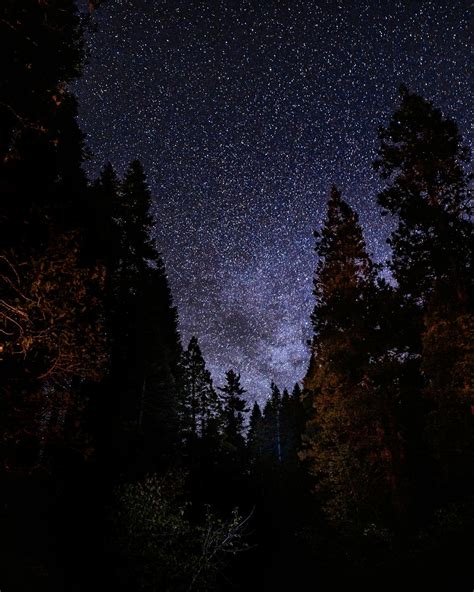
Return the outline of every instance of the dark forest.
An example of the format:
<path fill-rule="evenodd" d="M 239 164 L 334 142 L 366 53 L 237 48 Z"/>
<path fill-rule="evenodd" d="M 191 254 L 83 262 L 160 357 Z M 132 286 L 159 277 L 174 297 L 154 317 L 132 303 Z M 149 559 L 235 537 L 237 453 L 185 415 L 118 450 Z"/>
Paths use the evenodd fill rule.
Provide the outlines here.
<path fill-rule="evenodd" d="M 243 386 L 238 361 L 230 359 L 224 379 L 212 377 L 197 335 L 184 342 L 162 252 L 152 230 L 164 222 L 156 208 L 147 170 L 137 154 L 123 175 L 105 160 L 99 176 L 86 175 L 87 139 L 78 122 L 78 103 L 70 85 L 80 78 L 86 58 L 85 37 L 95 15 L 109 3 L 90 2 L 88 12 L 80 12 L 73 0 L 5 0 L 0 9 L 0 39 L 3 68 L 0 83 L 0 588 L 2 592 L 116 591 L 333 590 L 346 585 L 377 589 L 421 589 L 472 590 L 474 583 L 474 395 L 473 224 L 469 151 L 455 122 L 427 98 L 402 84 L 388 122 L 379 121 L 377 156 L 371 165 L 383 188 L 373 199 L 379 215 L 393 220 L 386 265 L 370 256 L 358 214 L 337 185 L 327 186 L 324 220 L 314 219 L 313 307 L 306 373 L 295 385 L 278 385 L 268 376 L 269 391 L 257 401 Z"/>

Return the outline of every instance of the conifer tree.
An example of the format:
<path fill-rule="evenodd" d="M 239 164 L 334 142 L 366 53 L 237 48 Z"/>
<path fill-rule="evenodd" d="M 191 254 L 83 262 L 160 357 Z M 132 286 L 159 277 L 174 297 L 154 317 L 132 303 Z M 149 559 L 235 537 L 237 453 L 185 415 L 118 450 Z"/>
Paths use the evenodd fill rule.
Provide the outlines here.
<path fill-rule="evenodd" d="M 256 466 L 260 463 L 263 453 L 264 441 L 263 418 L 261 410 L 258 402 L 255 402 L 252 409 L 249 422 L 249 428 L 247 436 L 247 445 L 249 461 L 252 467 Z"/>
<path fill-rule="evenodd" d="M 115 209 L 119 204 L 119 198 L 120 182 L 116 173 L 111 163 L 107 163 L 100 172 L 99 176 L 91 186 L 87 195 L 87 215 L 93 219 L 92 236 L 88 237 L 91 244 L 91 249 L 94 249 L 96 258 L 104 263 L 109 271 L 113 265 L 113 255 L 117 253 L 119 237 L 115 227 L 114 220 Z"/>
<path fill-rule="evenodd" d="M 73 0 L 42 2 L 27 0 L 21 3 L 8 0 L 0 7 L 0 50 L 4 60 L 0 93 L 0 256 L 2 267 L 0 274 L 0 317 L 4 332 L 2 342 L 6 363 L 2 364 L 2 404 L 12 407 L 1 414 L 7 418 L 11 411 L 24 416 L 25 436 L 30 443 L 38 440 L 33 434 L 58 441 L 55 435 L 65 434 L 64 425 L 69 427 L 69 436 L 73 442 L 82 430 L 86 400 L 83 389 L 92 379 L 99 380 L 106 358 L 101 293 L 104 275 L 103 267 L 84 253 L 83 226 L 91 223 L 83 214 L 83 195 L 86 185 L 81 165 L 84 158 L 83 138 L 76 120 L 76 102 L 67 85 L 80 74 L 83 55 L 82 31 L 77 8 Z M 15 360 L 22 348 L 21 343 L 28 344 L 21 363 Z M 43 419 L 54 416 L 62 418 L 59 422 Z M 77 441 L 70 449 L 80 449 Z M 23 439 L 19 432 L 16 437 L 18 442 Z"/>
<path fill-rule="evenodd" d="M 139 275 L 141 270 L 150 263 L 157 262 L 159 257 L 152 239 L 153 220 L 151 211 L 152 203 L 151 191 L 148 186 L 146 176 L 140 161 L 135 160 L 130 163 L 120 188 L 120 207 L 115 209 L 115 222 L 118 226 L 122 234 L 123 245 L 122 258 L 122 266 L 128 270 L 129 277 L 134 273 Z M 131 286 L 132 292 L 135 287 Z"/>
<path fill-rule="evenodd" d="M 117 419 L 113 446 L 122 446 L 125 464 L 130 462 L 129 453 L 140 456 L 143 470 L 152 468 L 161 458 L 171 458 L 179 439 L 178 419 L 179 405 L 181 344 L 177 326 L 177 313 L 173 303 L 164 264 L 151 237 L 153 222 L 151 214 L 152 198 L 143 169 L 139 161 L 133 161 L 127 170 L 123 183 L 119 183 L 111 166 L 107 165 L 90 193 L 97 206 L 110 240 L 104 247 L 103 257 L 107 268 L 106 295 L 108 318 L 108 335 L 111 354 L 108 406 L 117 411 L 112 415 Z M 136 457 L 133 462 L 137 468 L 140 464 Z"/>
<path fill-rule="evenodd" d="M 296 469 L 298 464 L 298 454 L 301 444 L 302 418 L 302 405 L 300 399 L 301 391 L 297 382 L 291 395 L 284 389 L 281 402 L 281 428 L 282 450 L 282 458 L 288 469 Z"/>
<path fill-rule="evenodd" d="M 111 330 L 112 348 L 112 372 L 120 394 L 122 419 L 134 424 L 139 422 L 144 376 L 143 336 L 146 320 L 144 313 L 145 286 L 150 272 L 149 263 L 157 255 L 152 246 L 150 234 L 152 223 L 150 215 L 151 195 L 140 163 L 134 161 L 129 167 L 116 195 L 112 195 L 112 226 L 115 230 L 116 243 L 113 248 L 114 258 L 109 270 L 112 325 Z M 112 194 L 114 188 L 110 182 Z"/>
<path fill-rule="evenodd" d="M 469 157 L 469 150 L 463 146 L 456 124 L 446 117 L 429 102 L 402 86 L 400 90 L 400 105 L 393 115 L 387 127 L 379 129 L 380 146 L 374 166 L 388 185 L 378 196 L 379 203 L 387 213 L 397 216 L 398 225 L 389 240 L 393 250 L 391 266 L 403 296 L 420 304 L 425 302 L 434 288 L 437 280 L 448 278 L 456 298 L 463 300 L 466 296 L 466 270 L 472 269 L 472 251 L 468 248 L 472 234 L 472 225 L 469 221 L 470 213 L 467 176 L 463 168 Z"/>
<path fill-rule="evenodd" d="M 471 490 L 474 478 L 469 459 L 474 451 L 472 406 L 474 394 L 471 377 L 474 371 L 472 359 L 473 309 L 473 253 L 474 237 L 469 195 L 469 178 L 464 169 L 470 153 L 463 145 L 456 124 L 423 98 L 402 87 L 400 104 L 386 128 L 380 130 L 379 158 L 374 165 L 388 185 L 379 195 L 379 202 L 388 212 L 397 216 L 398 224 L 391 238 L 393 253 L 391 265 L 398 287 L 398 293 L 407 313 L 402 322 L 412 330 L 406 333 L 402 346 L 412 357 L 412 365 L 419 377 L 417 382 L 431 410 L 425 420 L 425 436 L 442 474 L 442 489 L 451 493 Z"/>
<path fill-rule="evenodd" d="M 181 422 L 183 433 L 193 441 L 198 437 L 203 437 L 208 429 L 213 427 L 221 414 L 220 404 L 213 386 L 211 375 L 206 366 L 197 338 L 193 336 L 190 340 L 187 350 L 183 353 L 183 398 L 181 408 Z"/>
<path fill-rule="evenodd" d="M 178 314 L 173 302 L 164 264 L 160 258 L 155 266 L 150 268 L 144 279 L 143 313 L 141 330 L 141 350 L 143 369 L 143 376 L 138 413 L 138 425 L 145 435 L 148 454 L 158 459 L 170 461 L 177 454 L 180 437 L 179 432 L 179 404 L 182 387 L 182 378 L 181 365 L 182 349 L 178 326 Z"/>
<path fill-rule="evenodd" d="M 58 232 L 75 229 L 81 216 L 81 202 L 79 198 L 85 187 L 85 179 L 81 166 L 84 156 L 83 138 L 76 121 L 77 111 L 76 101 L 67 85 L 80 75 L 83 59 L 83 37 L 78 11 L 74 0 L 43 2 L 32 0 L 21 2 L 6 0 L 0 9 L 0 48 L 4 64 L 0 89 L 0 191 L 2 198 L 0 217 L 2 247 L 17 245 L 25 239 L 29 246 L 47 243 L 52 222 Z"/>
<path fill-rule="evenodd" d="M 300 400 L 302 393 L 301 388 L 298 382 L 296 382 L 293 388 L 292 392 L 292 396 L 293 400 Z"/>
<path fill-rule="evenodd" d="M 245 445 L 245 441 L 243 436 L 244 420 L 244 414 L 248 412 L 246 401 L 242 397 L 246 391 L 240 384 L 240 375 L 231 369 L 226 372 L 226 384 L 218 389 L 221 391 L 223 422 L 223 436 L 226 441 L 238 451 L 243 452 Z"/>
<path fill-rule="evenodd" d="M 280 464 L 282 461 L 282 437 L 281 414 L 281 394 L 279 389 L 273 381 L 271 384 L 271 396 L 265 405 L 263 413 L 264 439 L 264 456 L 270 464 Z"/>
<path fill-rule="evenodd" d="M 299 383 L 295 383 L 291 395 L 291 399 L 294 411 L 296 431 L 297 437 L 297 449 L 299 450 L 301 443 L 301 437 L 304 425 L 303 393 Z"/>
<path fill-rule="evenodd" d="M 398 435 L 396 423 L 393 419 L 390 402 L 385 399 L 373 375 L 373 363 L 377 340 L 377 321 L 373 318 L 371 303 L 374 299 L 374 269 L 366 250 L 357 215 L 347 203 L 343 201 L 338 190 L 333 186 L 323 229 L 315 233 L 318 261 L 314 283 L 315 307 L 312 317 L 314 336 L 311 362 L 303 385 L 310 403 L 303 441 L 304 446 L 300 456 L 315 479 L 315 486 L 323 495 L 325 510 L 332 521 L 350 523 L 358 530 L 368 523 L 377 524 L 380 518 L 394 510 L 399 498 L 399 485 L 396 467 L 401 454 L 397 447 Z"/>

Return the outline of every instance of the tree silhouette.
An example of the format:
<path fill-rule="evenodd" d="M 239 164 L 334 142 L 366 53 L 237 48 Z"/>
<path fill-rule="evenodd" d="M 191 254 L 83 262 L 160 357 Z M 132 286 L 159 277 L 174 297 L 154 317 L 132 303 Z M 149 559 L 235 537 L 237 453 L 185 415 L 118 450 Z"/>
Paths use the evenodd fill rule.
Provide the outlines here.
<path fill-rule="evenodd" d="M 314 333 L 312 358 L 304 383 L 310 406 L 300 456 L 315 479 L 315 488 L 323 493 L 325 511 L 331 520 L 362 529 L 369 523 L 378 524 L 381 516 L 390 515 L 391 507 L 397 505 L 399 484 L 396 468 L 400 451 L 393 445 L 398 439 L 390 407 L 374 379 L 372 365 L 377 343 L 377 321 L 373 317 L 371 304 L 375 298 L 374 269 L 366 250 L 356 213 L 342 199 L 338 190 L 333 186 L 323 229 L 315 233 L 317 253 L 319 257 L 314 281 L 316 302 L 312 318 Z"/>
<path fill-rule="evenodd" d="M 244 420 L 244 414 L 248 411 L 245 400 L 241 396 L 247 391 L 240 385 L 240 375 L 231 369 L 226 372 L 226 384 L 218 389 L 222 392 L 221 396 L 223 411 L 223 435 L 225 440 L 232 446 L 238 450 L 242 451 L 245 445 L 245 441 L 243 436 Z"/>
<path fill-rule="evenodd" d="M 184 390 L 181 411 L 181 419 L 183 432 L 194 441 L 198 437 L 204 436 L 208 430 L 221 415 L 219 400 L 213 386 L 211 375 L 206 366 L 197 338 L 193 336 L 190 340 L 188 347 L 183 356 L 183 378 Z"/>
<path fill-rule="evenodd" d="M 404 348 L 412 357 L 411 363 L 420 378 L 412 377 L 412 384 L 423 384 L 422 392 L 429 406 L 429 414 L 425 421 L 425 436 L 441 472 L 444 491 L 460 491 L 474 481 L 470 458 L 474 449 L 472 403 L 474 396 L 470 379 L 474 370 L 470 351 L 473 327 L 473 252 L 474 238 L 468 174 L 464 171 L 470 152 L 464 147 L 456 124 L 446 117 L 427 100 L 401 86 L 400 102 L 387 127 L 380 130 L 381 145 L 375 166 L 388 186 L 379 194 L 379 201 L 386 211 L 397 216 L 398 224 L 391 238 L 393 253 L 391 265 L 406 313 L 401 322 L 406 326 Z"/>

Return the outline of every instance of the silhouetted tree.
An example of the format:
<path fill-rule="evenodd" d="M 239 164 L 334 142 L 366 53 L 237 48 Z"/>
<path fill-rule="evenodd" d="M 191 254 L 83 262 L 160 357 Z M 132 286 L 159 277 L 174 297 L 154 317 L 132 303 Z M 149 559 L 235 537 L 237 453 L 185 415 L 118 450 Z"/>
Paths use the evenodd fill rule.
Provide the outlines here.
<path fill-rule="evenodd" d="M 249 428 L 247 436 L 247 446 L 250 465 L 252 468 L 259 463 L 263 453 L 264 439 L 263 416 L 258 402 L 255 402 L 252 409 L 249 422 Z"/>
<path fill-rule="evenodd" d="M 120 181 L 112 165 L 108 162 L 100 172 L 99 176 L 92 184 L 87 194 L 85 205 L 87 212 L 92 221 L 90 232 L 90 236 L 87 237 L 90 243 L 90 249 L 94 251 L 94 256 L 105 264 L 108 270 L 112 269 L 118 255 L 119 241 L 119 235 L 114 220 L 116 209 L 120 204 L 119 194 L 120 188 Z"/>
<path fill-rule="evenodd" d="M 271 396 L 267 401 L 264 407 L 263 414 L 264 438 L 264 459 L 267 464 L 272 465 L 279 465 L 282 461 L 282 437 L 281 414 L 281 394 L 279 389 L 273 381 L 271 384 Z"/>
<path fill-rule="evenodd" d="M 177 312 L 173 304 L 164 264 L 151 237 L 153 222 L 151 214 L 152 196 L 141 164 L 134 160 L 127 170 L 123 183 L 119 183 L 111 165 L 106 166 L 91 191 L 91 201 L 97 204 L 100 217 L 110 240 L 102 245 L 104 261 L 107 269 L 105 298 L 108 316 L 107 321 L 111 360 L 108 388 L 107 408 L 115 410 L 115 435 L 111 440 L 112 447 L 123 448 L 123 465 L 131 464 L 130 454 L 135 457 L 133 463 L 136 469 L 149 470 L 165 459 L 171 460 L 179 441 L 179 408 L 181 344 L 177 326 Z"/>
<path fill-rule="evenodd" d="M 398 440 L 397 427 L 391 412 L 391 406 L 374 378 L 372 369 L 376 347 L 378 324 L 371 313 L 375 290 L 373 265 L 367 253 L 356 213 L 342 199 L 338 190 L 333 187 L 328 205 L 327 217 L 321 230 L 315 233 L 318 261 L 314 283 L 315 307 L 312 317 L 314 332 L 312 359 L 304 383 L 311 404 L 303 438 L 304 448 L 300 456 L 315 479 L 315 487 L 323 494 L 324 508 L 331 520 L 354 526 L 359 532 L 370 522 L 376 530 L 383 521 L 399 504 L 399 486 L 397 468 L 401 452 L 396 444 Z"/>
<path fill-rule="evenodd" d="M 469 197 L 469 177 L 463 168 L 469 157 L 469 150 L 464 147 L 456 124 L 423 98 L 401 87 L 400 102 L 387 127 L 380 130 L 381 145 L 375 166 L 388 186 L 379 194 L 379 201 L 386 211 L 397 216 L 398 224 L 391 238 L 393 253 L 391 265 L 398 287 L 399 296 L 407 313 L 400 324 L 410 328 L 402 345 L 418 375 L 412 372 L 412 385 L 424 384 L 422 390 L 429 407 L 425 435 L 443 476 L 443 489 L 457 495 L 473 480 L 472 464 L 474 419 L 471 408 L 474 395 L 471 378 L 473 371 L 471 349 L 473 325 L 473 248 L 474 242 L 471 203 Z"/>
<path fill-rule="evenodd" d="M 183 356 L 183 383 L 184 389 L 181 413 L 181 423 L 184 434 L 193 439 L 204 436 L 207 430 L 212 427 L 221 414 L 219 399 L 214 389 L 210 372 L 208 371 L 196 337 L 192 337 Z"/>
<path fill-rule="evenodd" d="M 226 372 L 226 384 L 218 389 L 221 391 L 223 419 L 223 436 L 226 442 L 242 453 L 245 445 L 245 441 L 243 436 L 244 420 L 244 414 L 248 412 L 245 399 L 241 396 L 247 391 L 240 385 L 240 375 L 231 369 Z"/>
<path fill-rule="evenodd" d="M 24 416 L 25 435 L 30 442 L 37 440 L 35 433 L 46 439 L 64 431 L 53 421 L 41 420 L 41 430 L 25 418 L 59 414 L 63 418 L 58 424 L 69 425 L 72 439 L 75 425 L 78 433 L 82 431 L 81 412 L 87 403 L 82 389 L 86 383 L 99 378 L 105 359 L 102 292 L 104 271 L 98 263 L 84 256 L 82 207 L 85 179 L 81 166 L 84 157 L 83 140 L 76 121 L 76 102 L 66 85 L 80 74 L 82 63 L 82 32 L 76 6 L 72 0 L 45 2 L 28 0 L 23 3 L 8 1 L 0 8 L 0 49 L 5 61 L 0 88 L 0 247 L 2 266 L 0 289 L 4 358 L 2 369 L 3 404 L 6 418 L 11 412 Z"/>
<path fill-rule="evenodd" d="M 35 466 L 44 469 L 48 462 L 45 452 L 50 445 L 66 447 L 68 442 L 71 449 L 90 455 L 90 445 L 82 423 L 86 400 L 80 388 L 84 382 L 101 380 L 107 361 L 104 335 L 102 293 L 104 279 L 103 268 L 83 268 L 79 263 L 80 251 L 75 235 L 60 235 L 42 254 L 34 253 L 19 267 L 5 256 L 0 258 L 0 275 L 2 294 L 0 305 L 0 321 L 3 335 L 1 368 L 2 372 L 1 396 L 3 433 L 2 446 L 3 463 L 13 469 L 24 468 L 30 470 Z"/>
<path fill-rule="evenodd" d="M 296 470 L 299 464 L 298 457 L 298 453 L 301 447 L 301 435 L 303 427 L 302 404 L 300 399 L 301 395 L 300 386 L 296 383 L 291 396 L 286 389 L 283 391 L 281 403 L 281 412 L 282 456 L 283 461 L 287 466 L 287 470 Z"/>
<path fill-rule="evenodd" d="M 78 126 L 76 102 L 69 85 L 80 73 L 83 55 L 82 29 L 76 3 L 72 0 L 27 0 L 20 2 L 7 0 L 0 6 L 0 52 L 3 59 L 0 86 L 0 323 L 1 330 L 0 392 L 1 468 L 1 507 L 7 507 L 13 528 L 2 519 L 1 554 L 2 579 L 10 571 L 13 575 L 11 587 L 59 590 L 66 567 L 61 549 L 68 548 L 71 563 L 84 540 L 81 519 L 92 514 L 91 494 L 85 477 L 95 453 L 87 420 L 93 384 L 99 382 L 107 365 L 105 310 L 103 298 L 105 268 L 91 247 L 85 250 L 85 235 L 92 235 L 92 217 L 85 206 L 86 180 L 81 167 L 85 156 L 83 138 Z M 23 534 L 14 554 L 3 553 L 21 529 Z M 81 571 L 87 566 L 83 555 Z"/>
<path fill-rule="evenodd" d="M 397 217 L 398 224 L 390 239 L 393 252 L 391 267 L 404 298 L 421 304 L 426 302 L 439 280 L 448 276 L 455 296 L 461 300 L 465 298 L 467 276 L 465 271 L 471 268 L 470 238 L 472 234 L 472 225 L 469 220 L 470 213 L 467 177 L 463 167 L 469 157 L 469 150 L 462 145 L 458 129 L 455 123 L 446 117 L 429 102 L 402 86 L 400 90 L 400 105 L 393 115 L 387 127 L 379 129 L 380 146 L 374 166 L 388 185 L 379 195 L 378 200 L 385 211 Z"/>
<path fill-rule="evenodd" d="M 80 196 L 86 186 L 81 166 L 84 157 L 83 138 L 76 120 L 77 113 L 76 102 L 67 85 L 81 73 L 83 54 L 82 30 L 76 6 L 73 0 L 42 2 L 31 0 L 19 3 L 12 0 L 7 0 L 0 9 L 0 50 L 4 60 L 0 90 L 0 190 L 2 197 L 0 216 L 2 246 L 12 247 L 26 241 L 29 247 L 47 240 L 53 224 L 54 230 L 74 230 L 81 216 Z"/>

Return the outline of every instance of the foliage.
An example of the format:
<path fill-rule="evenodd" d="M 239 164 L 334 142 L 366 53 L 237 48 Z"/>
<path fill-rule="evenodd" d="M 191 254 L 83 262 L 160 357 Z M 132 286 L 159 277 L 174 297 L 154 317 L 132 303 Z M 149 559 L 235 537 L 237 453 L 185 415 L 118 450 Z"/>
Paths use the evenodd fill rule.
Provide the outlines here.
<path fill-rule="evenodd" d="M 401 454 L 398 431 L 391 402 L 378 384 L 373 362 L 377 354 L 379 325 L 372 314 L 376 293 L 373 266 L 366 252 L 361 230 L 355 212 L 342 199 L 337 189 L 333 187 L 328 206 L 328 214 L 322 230 L 316 233 L 316 251 L 319 257 L 314 281 L 316 302 L 312 318 L 314 329 L 313 354 L 304 385 L 307 398 L 310 402 L 300 458 L 304 461 L 315 480 L 313 485 L 322 495 L 324 509 L 332 521 L 364 529 L 369 524 L 388 518 L 398 505 L 399 489 L 397 466 Z"/>
<path fill-rule="evenodd" d="M 141 588 L 145 590 L 210 590 L 219 573 L 227 563 L 229 557 L 247 549 L 244 538 L 247 519 L 242 519 L 236 508 L 229 518 L 224 520 L 215 516 L 210 508 L 206 508 L 203 518 L 197 522 L 191 521 L 189 503 L 183 499 L 184 474 L 169 474 L 161 478 L 156 475 L 148 476 L 144 481 L 127 485 L 121 488 L 118 494 L 116 521 L 122 551 L 127 559 L 132 562 Z"/>
<path fill-rule="evenodd" d="M 462 306 L 460 311 L 448 298 L 441 303 L 432 302 L 425 315 L 425 330 L 422 336 L 423 353 L 421 369 L 426 379 L 424 394 L 430 404 L 430 410 L 426 422 L 425 437 L 441 473 L 442 482 L 452 491 L 460 491 L 469 492 L 474 485 L 474 471 L 472 467 L 472 455 L 474 451 L 474 385 L 473 381 L 474 371 L 474 314 Z"/>
<path fill-rule="evenodd" d="M 231 368 L 226 374 L 226 384 L 218 389 L 222 392 L 221 398 L 223 402 L 222 408 L 223 422 L 223 436 L 228 444 L 238 450 L 243 450 L 245 443 L 243 436 L 244 418 L 244 414 L 248 412 L 245 399 L 241 396 L 247 391 L 240 385 L 240 374 L 235 373 Z"/>
<path fill-rule="evenodd" d="M 180 357 L 182 352 L 178 326 L 178 315 L 174 306 L 164 263 L 151 236 L 153 221 L 151 213 L 152 197 L 143 168 L 139 161 L 133 161 L 129 166 L 123 181 L 119 180 L 110 164 L 106 165 L 88 195 L 89 206 L 97 209 L 97 228 L 93 231 L 91 239 L 106 270 L 104 299 L 106 311 L 107 334 L 111 360 L 108 376 L 108 390 L 115 395 L 107 400 L 101 411 L 105 422 L 111 424 L 107 416 L 114 410 L 115 425 L 110 438 L 114 443 L 108 452 L 118 445 L 123 452 L 123 465 L 140 466 L 142 471 L 156 469 L 157 465 L 173 458 L 179 441 L 178 426 L 179 393 L 181 389 Z"/>
<path fill-rule="evenodd" d="M 107 360 L 101 295 L 104 279 L 104 270 L 100 265 L 94 268 L 82 267 L 76 235 L 70 234 L 57 237 L 42 255 L 33 252 L 25 261 L 15 261 L 12 256 L 2 258 L 0 314 L 3 352 L 2 368 L 4 380 L 2 389 L 4 416 L 7 426 L 3 441 L 24 445 L 26 439 L 34 450 L 43 447 L 49 442 L 64 438 L 66 420 L 79 425 L 85 404 L 77 388 L 83 382 L 100 380 Z"/>
<path fill-rule="evenodd" d="M 469 188 L 470 177 L 464 170 L 469 158 L 469 150 L 463 146 L 456 124 L 445 116 L 428 101 L 402 87 L 400 91 L 400 104 L 386 128 L 380 130 L 381 145 L 375 166 L 388 186 L 379 194 L 379 201 L 386 211 L 397 216 L 397 226 L 391 237 L 393 252 L 391 266 L 398 285 L 399 299 L 407 305 L 401 325 L 412 329 L 405 332 L 404 350 L 411 354 L 414 368 L 418 375 L 411 382 L 420 386 L 418 396 L 423 395 L 428 412 L 416 418 L 416 431 L 422 429 L 431 460 L 437 467 L 433 474 L 435 499 L 439 488 L 448 499 L 456 492 L 470 492 L 474 484 L 474 475 L 471 468 L 474 445 L 472 437 L 474 392 L 472 383 L 473 365 L 472 353 L 474 229 Z"/>
<path fill-rule="evenodd" d="M 249 460 L 251 468 L 260 462 L 262 457 L 264 444 L 263 425 L 263 416 L 258 402 L 255 402 L 252 409 L 249 422 L 249 427 L 247 435 L 247 445 Z"/>
<path fill-rule="evenodd" d="M 465 249 L 472 237 L 472 224 L 469 219 L 471 213 L 468 186 L 469 179 L 463 168 L 469 157 L 469 150 L 462 145 L 458 129 L 454 122 L 446 117 L 428 101 L 402 86 L 400 90 L 400 105 L 393 115 L 387 127 L 379 129 L 380 146 L 374 166 L 388 186 L 379 194 L 378 201 L 385 211 L 397 216 L 398 224 L 390 239 L 393 250 L 391 267 L 404 297 L 420 302 L 426 299 L 434 288 L 434 282 L 442 277 L 449 277 L 454 291 L 463 292 L 466 268 L 472 269 L 472 255 L 469 248 Z"/>
<path fill-rule="evenodd" d="M 0 91 L 0 186 L 3 197 L 0 213 L 2 227 L 2 238 L 9 248 L 25 234 L 25 219 L 29 224 L 27 241 L 32 242 L 37 231 L 32 222 L 47 224 L 45 208 L 56 207 L 55 219 L 61 218 L 74 227 L 80 218 L 80 208 L 76 209 L 71 221 L 71 210 L 79 205 L 79 193 L 84 187 L 84 176 L 80 168 L 84 155 L 83 138 L 76 121 L 77 111 L 76 102 L 67 85 L 80 74 L 83 60 L 82 28 L 74 0 L 53 0 L 46 2 L 27 0 L 21 2 L 6 0 L 0 10 L 0 48 L 4 61 Z"/>
<path fill-rule="evenodd" d="M 197 338 L 193 336 L 190 340 L 187 349 L 183 355 L 182 367 L 183 371 L 183 395 L 181 407 L 181 416 L 182 432 L 193 439 L 204 436 L 208 430 L 215 431 L 216 423 L 220 421 L 221 415 L 221 405 L 213 386 L 211 375 L 206 366 Z"/>
<path fill-rule="evenodd" d="M 51 122 L 61 120 L 56 113 L 64 100 L 70 95 L 65 86 L 79 75 L 83 57 L 82 42 L 82 34 L 79 18 L 73 2 L 51 1 L 47 3 L 30 0 L 20 3 L 10 0 L 6 1 L 1 8 L 2 46 L 5 59 L 4 82 L 2 89 L 1 113 L 4 124 L 2 142 L 2 160 L 5 153 L 9 153 L 9 158 L 14 158 L 19 145 L 25 146 L 25 136 L 33 131 L 36 136 L 43 135 L 45 139 L 53 140 Z"/>

